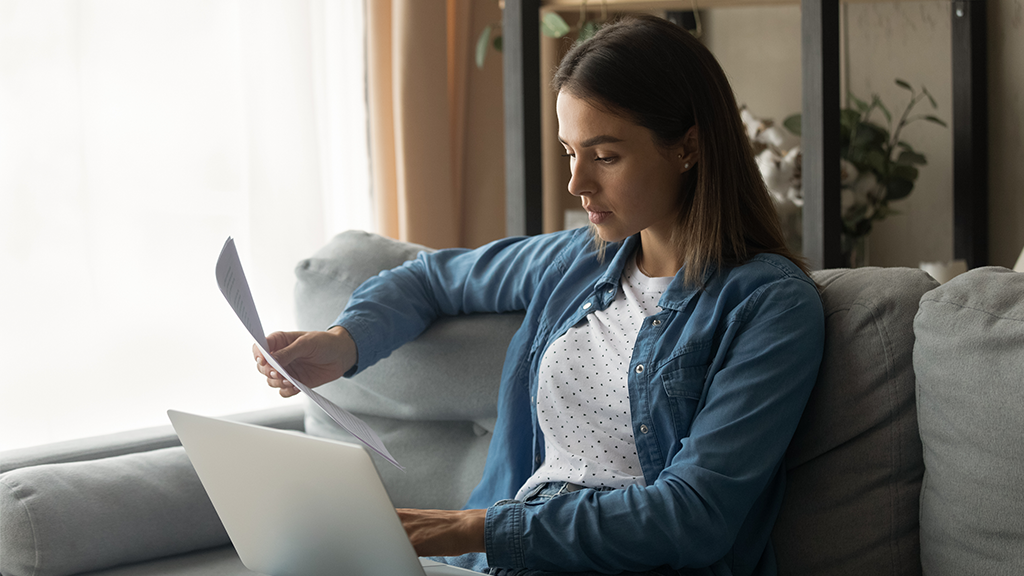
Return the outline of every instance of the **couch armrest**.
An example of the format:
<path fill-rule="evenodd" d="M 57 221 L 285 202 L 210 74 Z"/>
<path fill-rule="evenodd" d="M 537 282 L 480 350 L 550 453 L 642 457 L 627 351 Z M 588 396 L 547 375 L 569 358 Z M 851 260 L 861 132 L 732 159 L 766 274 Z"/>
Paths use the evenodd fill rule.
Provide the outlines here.
<path fill-rule="evenodd" d="M 0 570 L 4 576 L 63 576 L 228 544 L 228 537 L 188 458 L 170 427 L 159 427 L 3 453 L 6 472 L 0 475 Z M 235 415 L 228 419 L 282 428 L 302 430 L 304 414 L 300 405 Z"/>
<path fill-rule="evenodd" d="M 23 467 L 51 464 L 87 461 L 171 447 L 181 445 L 171 425 L 166 425 L 41 445 L 0 452 L 0 474 Z M 294 405 L 280 407 L 225 416 L 226 419 L 270 427 L 303 431 L 304 408 Z"/>

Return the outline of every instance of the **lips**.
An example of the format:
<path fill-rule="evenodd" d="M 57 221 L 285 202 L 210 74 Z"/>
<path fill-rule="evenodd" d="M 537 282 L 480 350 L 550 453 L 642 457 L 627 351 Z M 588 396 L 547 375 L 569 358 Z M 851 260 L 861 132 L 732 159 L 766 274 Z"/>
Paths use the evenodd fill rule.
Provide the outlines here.
<path fill-rule="evenodd" d="M 612 214 L 610 211 L 601 211 L 589 206 L 583 208 L 588 212 L 589 221 L 595 225 L 599 224 L 606 219 Z"/>
<path fill-rule="evenodd" d="M 611 215 L 611 212 L 593 211 L 588 211 L 589 221 L 593 224 L 598 225 L 602 223 L 607 217 Z"/>

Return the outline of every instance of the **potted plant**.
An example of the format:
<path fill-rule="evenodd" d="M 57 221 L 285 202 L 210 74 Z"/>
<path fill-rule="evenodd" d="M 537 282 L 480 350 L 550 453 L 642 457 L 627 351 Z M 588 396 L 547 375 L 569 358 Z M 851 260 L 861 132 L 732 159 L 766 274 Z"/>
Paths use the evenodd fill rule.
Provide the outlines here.
<path fill-rule="evenodd" d="M 876 93 L 868 103 L 849 93 L 852 106 L 840 110 L 841 205 L 843 230 L 842 247 L 852 268 L 866 264 L 866 239 L 875 222 L 898 213 L 889 203 L 904 199 L 912 192 L 919 173 L 918 167 L 926 164 L 926 157 L 900 138 L 903 128 L 917 121 L 926 121 L 946 127 L 946 123 L 932 114 L 911 114 L 920 102 L 927 99 L 933 109 L 937 108 L 937 102 L 923 85 L 919 91 L 904 80 L 896 79 L 895 83 L 910 93 L 910 100 L 898 117 L 892 115 Z M 801 116 L 796 114 L 785 119 L 783 125 L 798 137 L 801 133 Z M 876 111 L 886 121 L 884 126 L 874 121 Z"/>

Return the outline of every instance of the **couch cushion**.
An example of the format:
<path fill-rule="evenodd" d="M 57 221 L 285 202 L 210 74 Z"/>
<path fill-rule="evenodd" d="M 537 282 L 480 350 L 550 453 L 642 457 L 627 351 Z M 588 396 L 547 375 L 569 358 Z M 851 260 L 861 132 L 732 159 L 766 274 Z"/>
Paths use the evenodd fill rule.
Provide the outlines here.
<path fill-rule="evenodd" d="M 443 505 L 447 507 L 461 507 L 480 476 L 496 415 L 497 392 L 508 342 L 522 323 L 523 314 L 481 314 L 438 319 L 420 336 L 352 379 L 342 379 L 317 388 L 325 397 L 370 422 L 406 472 L 398 472 L 388 465 L 378 467 L 393 500 L 413 506 Z M 337 318 L 354 290 L 368 278 L 411 259 L 427 248 L 362 232 L 351 231 L 339 235 L 310 258 L 297 265 L 296 310 L 300 330 L 323 330 Z M 348 436 L 310 402 L 307 414 L 306 431 L 310 434 L 341 438 Z"/>
<path fill-rule="evenodd" d="M 84 574 L 80 576 L 258 576 L 258 574 L 247 569 L 242 563 L 232 545 L 220 547 L 111 568 Z"/>
<path fill-rule="evenodd" d="M 915 324 L 916 341 L 914 357 L 920 430 L 926 467 L 921 498 L 921 547 L 923 568 L 928 575 L 1024 575 L 1024 372 L 1024 275 L 1000 268 L 983 268 L 969 271 L 923 297 Z"/>
<path fill-rule="evenodd" d="M 490 441 L 491 435 L 475 424 L 465 421 L 414 421 L 365 415 L 359 416 L 374 429 L 395 459 L 406 468 L 403 472 L 374 455 L 378 471 L 395 507 L 443 509 L 458 509 L 464 506 L 470 493 L 480 480 Z M 310 411 L 306 422 L 307 434 L 350 442 L 359 441 L 339 427 L 320 409 L 310 404 Z"/>
<path fill-rule="evenodd" d="M 913 341 L 913 320 L 920 297 L 938 284 L 918 269 L 865 268 L 815 272 L 813 277 L 820 287 L 826 321 L 825 350 L 817 382 L 786 457 L 788 483 L 782 509 L 773 534 L 780 574 L 830 575 L 835 574 L 909 575 L 920 573 L 918 534 L 918 497 L 923 469 L 914 402 Z"/>
<path fill-rule="evenodd" d="M 3 518 L 0 534 L 0 572 L 5 576 L 61 576 L 226 544 L 229 538 L 181 446 L 84 462 L 41 465 L 17 469 L 0 476 L 0 514 Z"/>

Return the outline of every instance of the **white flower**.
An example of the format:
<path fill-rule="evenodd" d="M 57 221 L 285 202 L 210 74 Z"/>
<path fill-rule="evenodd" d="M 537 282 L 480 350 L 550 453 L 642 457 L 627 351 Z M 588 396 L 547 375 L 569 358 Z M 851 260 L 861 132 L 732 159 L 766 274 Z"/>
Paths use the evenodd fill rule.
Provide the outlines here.
<path fill-rule="evenodd" d="M 878 181 L 876 177 L 873 173 L 867 172 L 859 175 L 853 185 L 853 189 L 856 195 L 856 199 L 857 203 L 869 203 L 871 197 L 878 189 Z"/>
<path fill-rule="evenodd" d="M 748 138 L 752 141 L 756 140 L 757 135 L 762 128 L 761 120 L 756 117 L 747 109 L 744 106 L 740 111 L 741 120 L 744 125 Z"/>
<path fill-rule="evenodd" d="M 758 135 L 768 127 L 771 125 L 771 121 L 765 121 L 753 115 L 745 107 L 740 110 L 741 120 L 745 127 L 748 138 L 752 141 L 757 141 Z"/>
<path fill-rule="evenodd" d="M 865 210 L 862 219 L 871 220 L 875 213 L 874 197 L 878 189 L 878 181 L 873 173 L 867 172 L 859 175 L 851 186 L 844 186 L 841 190 L 841 213 L 845 214 L 852 209 L 863 206 Z"/>
<path fill-rule="evenodd" d="M 790 148 L 784 157 L 784 160 L 787 161 L 793 162 L 794 164 L 798 164 L 799 160 L 798 156 L 800 155 L 800 148 L 798 144 Z"/>
<path fill-rule="evenodd" d="M 801 207 L 803 206 L 802 189 L 796 186 L 791 186 L 786 193 L 786 197 L 790 202 L 796 206 Z"/>
<path fill-rule="evenodd" d="M 849 186 L 857 180 L 859 173 L 855 166 L 850 162 L 844 159 L 840 159 L 840 164 L 841 186 Z"/>
<path fill-rule="evenodd" d="M 799 139 L 785 130 L 773 125 L 765 128 L 756 136 L 756 140 L 774 147 L 782 151 L 788 151 L 799 143 Z"/>
<path fill-rule="evenodd" d="M 745 105 L 740 109 L 741 121 L 746 125 L 757 120 Z"/>
<path fill-rule="evenodd" d="M 845 214 L 855 206 L 857 202 L 856 195 L 853 189 L 844 186 L 841 190 L 841 194 L 840 198 L 841 202 L 841 213 Z"/>
<path fill-rule="evenodd" d="M 779 161 L 780 170 L 786 174 L 788 183 L 793 184 L 800 169 L 800 164 L 801 160 L 799 146 L 790 149 Z"/>
<path fill-rule="evenodd" d="M 794 165 L 791 163 L 783 165 L 781 161 L 782 159 L 770 149 L 766 149 L 759 154 L 756 158 L 758 166 L 767 187 L 777 198 L 784 198 L 794 172 Z"/>

